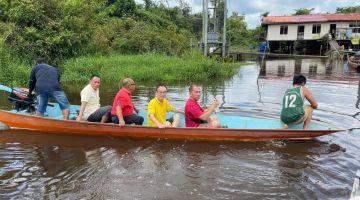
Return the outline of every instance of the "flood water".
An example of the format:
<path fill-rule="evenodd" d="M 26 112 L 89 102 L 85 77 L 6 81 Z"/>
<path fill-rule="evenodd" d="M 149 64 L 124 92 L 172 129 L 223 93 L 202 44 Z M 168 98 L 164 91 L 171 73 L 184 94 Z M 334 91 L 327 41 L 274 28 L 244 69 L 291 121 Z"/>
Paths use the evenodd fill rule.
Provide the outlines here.
<path fill-rule="evenodd" d="M 349 199 L 356 170 L 360 169 L 359 147 L 360 143 L 360 129 L 355 129 L 324 136 L 311 140 L 296 140 L 241 142 L 214 142 L 179 140 L 175 141 L 163 140 L 143 140 L 127 138 L 97 137 L 88 137 L 72 135 L 50 134 L 14 130 L 0 131 L 0 199 L 182 199 Z M 200 104 L 207 104 L 215 97 L 222 103 L 218 112 L 231 115 L 263 117 L 268 118 L 279 118 L 282 94 L 292 83 L 293 73 L 304 73 L 308 78 L 308 86 L 319 103 L 319 110 L 314 111 L 313 121 L 330 124 L 343 129 L 360 128 L 360 111 L 359 106 L 360 86 L 359 82 L 360 74 L 354 70 L 348 68 L 345 62 L 316 59 L 268 59 L 263 61 L 255 60 L 239 69 L 239 73 L 229 80 L 221 81 L 214 80 L 203 85 L 203 97 Z M 155 83 L 145 83 L 137 82 L 137 90 L 133 96 L 135 104 L 141 109 L 145 109 L 148 102 L 154 95 Z M 188 96 L 188 85 L 171 84 L 168 90 L 168 98 L 175 107 L 183 108 Z M 111 104 L 118 87 L 103 84 L 101 90 L 102 105 Z M 79 104 L 79 92 L 84 85 L 79 86 L 66 86 L 66 91 L 73 104 Z M 0 108 L 9 108 L 5 93 L 1 93 Z"/>

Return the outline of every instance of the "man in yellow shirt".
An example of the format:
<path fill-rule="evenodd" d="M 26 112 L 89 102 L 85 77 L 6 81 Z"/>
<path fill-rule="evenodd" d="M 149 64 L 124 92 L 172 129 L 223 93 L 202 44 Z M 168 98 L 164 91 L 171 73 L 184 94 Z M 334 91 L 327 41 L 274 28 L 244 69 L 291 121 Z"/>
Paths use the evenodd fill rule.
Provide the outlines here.
<path fill-rule="evenodd" d="M 163 84 L 159 84 L 156 88 L 155 98 L 154 98 L 149 102 L 148 107 L 148 126 L 157 126 L 158 128 L 173 127 L 178 127 L 180 121 L 180 117 L 179 114 L 174 114 L 170 119 L 166 119 L 166 112 L 170 112 L 170 111 L 174 112 L 183 113 L 184 112 L 180 110 L 175 108 L 167 101 L 166 97 L 167 91 L 167 87 Z"/>

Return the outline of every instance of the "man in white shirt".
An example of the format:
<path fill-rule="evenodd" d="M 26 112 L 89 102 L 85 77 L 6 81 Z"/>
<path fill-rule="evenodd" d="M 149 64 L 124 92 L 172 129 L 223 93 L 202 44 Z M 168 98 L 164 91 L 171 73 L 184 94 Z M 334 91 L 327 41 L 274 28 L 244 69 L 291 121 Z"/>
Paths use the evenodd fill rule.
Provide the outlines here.
<path fill-rule="evenodd" d="M 113 107 L 109 106 L 100 107 L 99 86 L 100 88 L 100 77 L 97 75 L 92 75 L 91 77 L 88 85 L 84 87 L 80 94 L 81 96 L 81 104 L 78 117 L 77 116 L 76 121 L 80 121 L 84 120 L 92 122 L 99 122 L 104 123 L 108 122 L 108 120 L 110 116 L 111 108 Z"/>

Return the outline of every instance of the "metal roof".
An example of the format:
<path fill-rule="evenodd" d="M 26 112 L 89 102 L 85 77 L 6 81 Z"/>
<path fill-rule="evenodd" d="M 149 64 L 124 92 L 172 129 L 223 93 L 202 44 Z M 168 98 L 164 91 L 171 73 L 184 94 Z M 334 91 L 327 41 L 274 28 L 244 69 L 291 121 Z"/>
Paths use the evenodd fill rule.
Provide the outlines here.
<path fill-rule="evenodd" d="M 345 21 L 360 21 L 360 13 L 348 13 L 346 14 L 340 13 L 336 14 L 312 14 L 306 15 L 286 16 L 273 16 L 263 17 L 262 20 L 262 25 L 279 24 L 300 23 L 322 22 Z"/>

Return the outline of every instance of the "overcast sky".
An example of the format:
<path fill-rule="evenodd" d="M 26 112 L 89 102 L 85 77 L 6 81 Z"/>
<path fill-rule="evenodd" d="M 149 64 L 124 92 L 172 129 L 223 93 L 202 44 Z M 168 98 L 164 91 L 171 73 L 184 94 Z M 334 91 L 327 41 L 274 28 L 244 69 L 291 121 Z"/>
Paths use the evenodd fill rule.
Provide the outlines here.
<path fill-rule="evenodd" d="M 229 11 L 229 17 L 233 12 L 237 12 L 240 14 L 245 14 L 245 19 L 247 23 L 249 28 L 254 28 L 260 24 L 260 16 L 262 13 L 269 12 L 269 16 L 277 16 L 290 15 L 294 13 L 296 9 L 302 8 L 315 9 L 312 13 L 334 13 L 337 7 L 360 6 L 360 0 L 295 0 L 227 0 L 228 7 Z M 193 12 L 201 12 L 203 0 L 186 0 L 191 7 Z M 154 0 L 157 2 L 162 2 L 171 6 L 176 6 L 178 1 L 176 0 Z M 136 0 L 136 2 L 140 3 L 144 2 L 141 0 Z"/>

